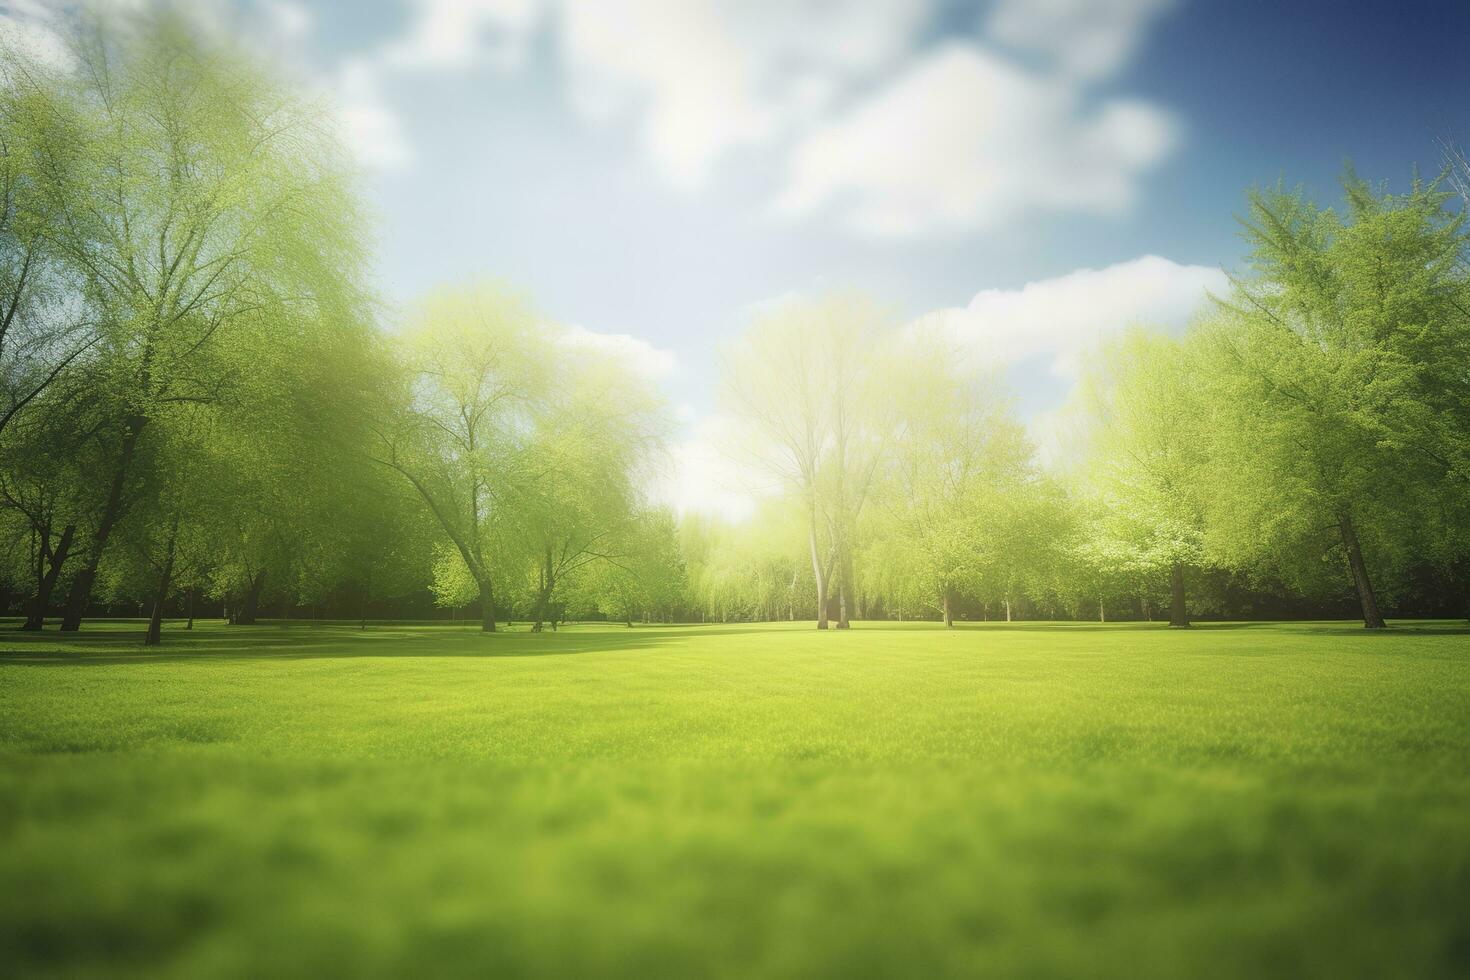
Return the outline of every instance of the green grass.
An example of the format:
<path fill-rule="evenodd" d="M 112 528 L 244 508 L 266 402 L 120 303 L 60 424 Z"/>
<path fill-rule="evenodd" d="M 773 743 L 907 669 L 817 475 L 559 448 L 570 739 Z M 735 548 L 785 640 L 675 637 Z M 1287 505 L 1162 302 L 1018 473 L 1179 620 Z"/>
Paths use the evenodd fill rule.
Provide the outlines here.
<path fill-rule="evenodd" d="M 955 629 L 870 623 L 846 635 L 786 627 L 584 628 L 491 636 L 441 627 L 170 629 L 161 652 L 143 651 L 136 624 L 99 628 L 63 644 L 58 636 L 0 635 L 0 974 L 165 975 L 916 976 L 1453 976 L 1470 967 L 1470 636 L 1453 624 L 1403 624 L 1380 636 L 1341 624 L 1216 626 L 1181 633 L 1143 626 L 1023 625 Z"/>

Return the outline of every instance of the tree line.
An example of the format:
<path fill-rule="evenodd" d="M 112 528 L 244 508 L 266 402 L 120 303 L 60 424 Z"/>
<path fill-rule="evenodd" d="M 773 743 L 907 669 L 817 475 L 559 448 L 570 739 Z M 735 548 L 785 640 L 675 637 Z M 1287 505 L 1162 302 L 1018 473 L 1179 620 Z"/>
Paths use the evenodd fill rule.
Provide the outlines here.
<path fill-rule="evenodd" d="M 1244 227 L 1252 258 L 1229 292 L 1182 337 L 1138 327 L 1097 353 L 1070 409 L 1072 444 L 1043 466 L 1001 383 L 937 323 L 899 324 L 865 297 L 841 293 L 794 300 L 760 317 L 724 351 L 723 407 L 736 424 L 728 451 L 770 484 L 754 518 L 736 525 L 672 512 L 652 499 L 672 424 L 661 392 L 614 348 L 548 322 L 514 289 L 484 281 L 440 287 L 397 317 L 374 294 L 370 224 L 330 115 L 270 68 L 164 14 L 124 26 L 76 20 L 65 65 L 5 52 L 0 99 L 0 602 L 34 631 L 52 619 L 66 632 L 107 611 L 147 614 L 146 642 L 159 642 L 165 617 L 223 616 L 247 626 L 266 612 L 365 621 L 372 615 L 474 615 L 486 631 L 510 619 L 552 628 L 567 618 L 661 621 L 808 619 L 843 629 L 855 618 L 1149 617 L 1323 609 L 1352 596 L 1368 626 L 1382 626 L 1384 610 L 1463 611 L 1467 566 L 1466 480 L 1470 480 L 1470 264 L 1453 182 L 1418 181 L 1398 196 L 1348 175 L 1342 207 L 1327 209 L 1282 188 L 1253 193 Z"/>
<path fill-rule="evenodd" d="M 797 301 L 753 326 L 727 356 L 728 407 L 744 424 L 744 452 L 783 488 L 756 539 L 719 528 L 691 529 L 701 558 L 697 585 L 707 606 L 722 615 L 771 617 L 799 591 L 822 629 L 867 615 L 1012 618 L 1023 603 L 1028 615 L 1062 618 L 1166 615 L 1173 626 L 1188 626 L 1193 608 L 1223 616 L 1308 609 L 1333 612 L 1349 597 L 1368 628 L 1383 628 L 1385 606 L 1416 613 L 1464 614 L 1470 590 L 1470 249 L 1453 171 L 1397 194 L 1347 173 L 1340 207 L 1323 207 L 1284 187 L 1253 191 L 1241 226 L 1250 251 L 1247 267 L 1182 336 L 1136 325 L 1094 352 L 1067 412 L 1059 457 L 1043 467 L 1002 389 L 940 322 L 891 327 L 869 303 L 846 295 Z"/>

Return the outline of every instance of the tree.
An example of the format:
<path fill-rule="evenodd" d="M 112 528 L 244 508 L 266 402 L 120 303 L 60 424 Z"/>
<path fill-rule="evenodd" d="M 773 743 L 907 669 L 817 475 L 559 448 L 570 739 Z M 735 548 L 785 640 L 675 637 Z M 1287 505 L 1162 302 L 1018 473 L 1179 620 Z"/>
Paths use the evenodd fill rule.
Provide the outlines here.
<path fill-rule="evenodd" d="M 835 574 L 839 589 L 838 628 L 846 628 L 855 598 L 854 533 L 892 429 L 881 416 L 883 401 L 874 397 L 880 344 L 884 338 L 884 317 L 870 302 L 858 296 L 834 295 L 823 298 L 790 302 L 760 318 L 726 354 L 724 390 L 726 405 L 747 427 L 744 454 L 803 501 L 807 519 L 808 548 L 815 586 L 817 629 L 829 628 L 829 591 Z"/>
<path fill-rule="evenodd" d="M 954 606 L 961 593 L 976 594 L 986 566 L 993 566 L 999 556 L 991 547 L 997 498 L 1024 482 L 1030 468 L 1031 448 L 992 379 L 945 354 L 946 345 L 939 335 L 920 326 L 911 331 L 901 353 L 889 359 L 890 399 L 903 428 L 884 472 L 883 496 L 892 524 L 890 531 L 912 555 L 904 565 L 921 580 L 948 627 L 953 625 Z"/>
<path fill-rule="evenodd" d="M 11 530 L 11 556 L 24 554 L 24 570 L 17 576 L 32 583 L 22 630 L 40 630 L 65 579 L 63 574 L 74 546 L 78 543 L 77 531 L 93 497 L 86 475 L 95 460 L 86 431 L 92 418 L 76 384 L 54 387 L 33 402 L 37 410 L 15 418 L 0 441 L 0 510 Z"/>
<path fill-rule="evenodd" d="M 113 593 L 134 593 L 150 610 L 143 643 L 149 646 L 161 644 L 164 612 L 174 590 L 184 541 L 196 527 L 205 527 L 208 490 L 220 487 L 214 457 L 207 451 L 214 420 L 208 406 L 198 405 L 170 414 L 153 426 L 148 458 L 139 460 L 139 482 L 148 492 L 130 510 L 118 531 L 127 547 L 109 555 Z"/>
<path fill-rule="evenodd" d="M 624 534 L 625 544 L 619 558 L 599 563 L 590 589 L 601 612 L 632 627 L 635 619 L 669 621 L 684 597 L 687 585 L 685 563 L 680 553 L 677 522 L 672 512 L 662 509 L 649 509 L 637 515 L 635 522 Z"/>
<path fill-rule="evenodd" d="M 1076 500 L 1069 498 L 1055 479 L 1041 472 L 1030 459 L 1014 470 L 1010 478 L 993 486 L 978 500 L 979 512 L 976 522 L 977 546 L 987 558 L 981 566 L 978 588 L 983 603 L 998 602 L 1007 622 L 1014 620 L 1022 597 L 1036 598 L 1057 593 L 1078 545 Z"/>
<path fill-rule="evenodd" d="M 1464 280 L 1455 268 L 1464 244 L 1461 219 L 1445 210 L 1445 193 L 1417 180 L 1404 196 L 1379 193 L 1349 173 L 1344 212 L 1321 209 L 1298 194 L 1279 190 L 1253 193 L 1245 231 L 1252 246 L 1253 277 L 1238 281 L 1227 306 L 1208 331 L 1217 361 L 1211 377 L 1217 438 L 1212 455 L 1207 545 L 1229 564 L 1269 559 L 1301 581 L 1310 575 L 1311 556 L 1327 546 L 1342 555 L 1367 628 L 1384 627 L 1373 564 L 1393 568 L 1430 514 L 1439 477 L 1449 468 L 1438 456 L 1447 437 L 1424 421 L 1454 397 L 1454 366 L 1441 363 L 1463 318 Z"/>
<path fill-rule="evenodd" d="M 95 339 L 92 310 L 82 298 L 84 283 L 65 260 L 57 204 L 60 186 L 72 185 L 78 158 L 77 135 L 67 122 L 65 106 L 59 98 L 61 83 L 56 74 L 25 53 L 0 42 L 0 401 L 0 436 L 71 364 L 88 351 Z"/>
<path fill-rule="evenodd" d="M 1205 479 L 1208 433 L 1202 431 L 1208 411 L 1195 376 L 1197 359 L 1186 345 L 1163 334 L 1134 329 L 1103 348 L 1083 382 L 1091 431 L 1085 481 L 1100 510 L 1092 530 L 1113 542 L 1103 550 L 1115 555 L 1129 554 L 1128 563 L 1145 575 L 1159 573 L 1169 577 L 1170 627 L 1190 626 L 1185 585 L 1187 568 L 1199 565 L 1203 556 Z"/>
<path fill-rule="evenodd" d="M 288 343 L 298 328 L 351 298 L 361 266 L 357 214 L 338 143 L 318 111 L 287 94 L 264 70 L 198 34 L 183 18 L 165 13 L 145 17 L 134 30 L 116 30 L 104 21 L 73 22 L 69 40 L 77 69 L 64 77 L 25 76 L 21 93 L 54 107 L 34 158 L 54 253 L 83 288 L 78 299 L 96 316 L 96 384 L 114 413 L 97 437 L 110 457 L 102 480 L 107 493 L 92 523 L 67 604 L 62 629 L 78 629 L 110 538 L 125 511 L 132 468 L 148 425 L 179 406 L 218 401 L 265 344 Z"/>
<path fill-rule="evenodd" d="M 515 482 L 534 433 L 535 415 L 549 379 L 550 341 L 524 302 L 504 288 L 483 284 L 433 293 L 417 308 L 399 351 L 405 374 L 396 410 L 379 431 L 378 460 L 410 482 L 457 553 L 477 589 L 484 632 L 495 630 L 497 560 L 513 515 L 509 500 L 519 489 Z"/>
<path fill-rule="evenodd" d="M 601 565 L 620 564 L 640 551 L 636 536 L 643 527 L 639 519 L 644 510 L 638 479 L 661 448 L 665 427 L 660 400 L 636 372 L 609 352 L 576 345 L 561 337 L 554 344 L 555 366 L 535 414 L 532 434 L 516 470 L 510 476 L 513 535 L 528 550 L 527 561 L 533 580 L 532 631 L 539 631 L 554 612 L 558 586 Z"/>
<path fill-rule="evenodd" d="M 679 525 L 679 547 L 688 575 L 689 602 L 703 620 L 725 621 L 795 619 L 801 595 L 810 595 L 813 587 L 805 503 L 796 496 L 763 499 L 750 519 L 737 524 L 697 515 L 686 515 Z"/>

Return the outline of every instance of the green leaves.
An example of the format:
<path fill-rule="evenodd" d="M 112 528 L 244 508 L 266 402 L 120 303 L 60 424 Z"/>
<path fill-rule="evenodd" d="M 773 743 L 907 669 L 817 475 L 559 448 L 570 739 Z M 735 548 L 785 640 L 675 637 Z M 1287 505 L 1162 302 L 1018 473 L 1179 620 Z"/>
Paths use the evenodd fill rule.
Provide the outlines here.
<path fill-rule="evenodd" d="M 592 357 L 566 330 L 542 322 L 518 296 L 500 285 L 481 284 L 433 293 L 419 305 L 398 349 L 404 376 L 397 412 L 381 427 L 380 459 L 411 483 L 453 548 L 459 564 L 441 554 L 434 574 L 439 601 L 462 601 L 466 592 L 461 570 L 476 582 L 483 603 L 495 590 L 543 610 L 580 577 L 593 582 L 604 565 L 618 565 L 640 552 L 639 529 L 644 507 L 638 478 L 661 448 L 667 427 L 660 400 L 631 366 L 611 357 Z"/>
<path fill-rule="evenodd" d="M 1439 502 L 1455 478 L 1455 448 L 1465 441 L 1462 370 L 1470 339 L 1464 296 L 1462 217 L 1446 209 L 1447 195 L 1435 185 L 1415 181 L 1406 195 L 1387 194 L 1348 174 L 1344 211 L 1322 210 L 1295 192 L 1253 193 L 1247 231 L 1256 275 L 1238 286 L 1218 320 L 1207 328 L 1213 415 L 1209 510 L 1211 552 L 1223 563 L 1266 565 L 1304 587 L 1318 578 L 1322 554 L 1337 549 L 1338 525 L 1347 514 L 1364 538 L 1369 565 L 1388 573 L 1417 553 L 1424 555 L 1444 512 Z"/>

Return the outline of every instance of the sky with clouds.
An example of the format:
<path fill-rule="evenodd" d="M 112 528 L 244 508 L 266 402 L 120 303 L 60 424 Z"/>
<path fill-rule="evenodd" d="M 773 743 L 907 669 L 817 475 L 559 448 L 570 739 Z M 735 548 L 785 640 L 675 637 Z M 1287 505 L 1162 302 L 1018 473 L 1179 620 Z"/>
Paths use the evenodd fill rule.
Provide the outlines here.
<path fill-rule="evenodd" d="M 902 319 L 940 316 L 979 357 L 1007 369 L 1023 414 L 1036 418 L 1063 401 L 1082 359 L 1102 334 L 1139 321 L 1179 327 L 1242 258 L 1235 220 L 1246 187 L 1283 178 L 1328 199 L 1347 159 L 1365 175 L 1405 182 L 1414 164 L 1435 171 L 1438 138 L 1470 137 L 1470 4 L 1462 0 L 971 0 L 215 0 L 190 5 L 274 53 L 333 100 L 379 218 L 381 288 L 401 304 L 433 284 L 487 273 L 523 286 L 547 315 L 635 357 L 666 386 L 684 425 L 669 491 L 682 504 L 741 510 L 711 446 L 719 344 L 773 297 L 843 286 L 865 289 Z M 0 28 L 43 44 L 37 31 L 65 0 L 0 0 Z"/>

